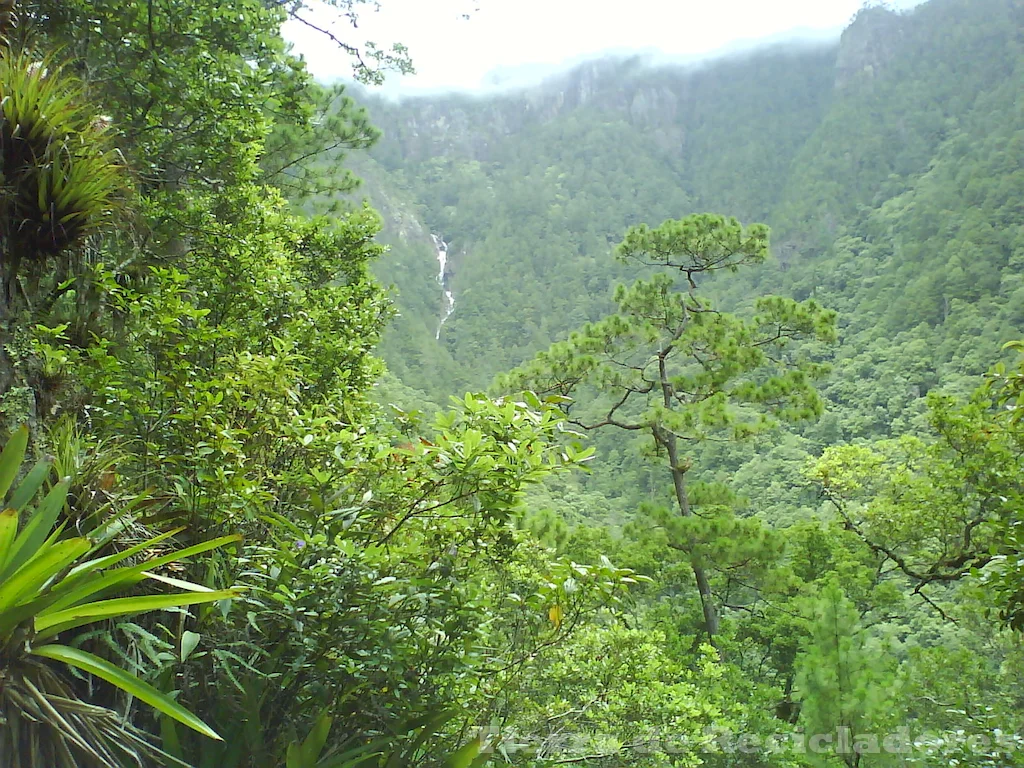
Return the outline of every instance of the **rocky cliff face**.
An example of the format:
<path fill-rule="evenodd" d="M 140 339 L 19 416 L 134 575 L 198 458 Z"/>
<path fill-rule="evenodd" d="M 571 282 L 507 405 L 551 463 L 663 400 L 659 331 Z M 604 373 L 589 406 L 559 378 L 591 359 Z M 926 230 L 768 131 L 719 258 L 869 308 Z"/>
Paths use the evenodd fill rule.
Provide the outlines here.
<path fill-rule="evenodd" d="M 571 119 L 622 121 L 652 134 L 650 139 L 664 150 L 681 151 L 686 135 L 729 115 L 708 113 L 709 104 L 720 104 L 723 94 L 736 93 L 736 97 L 784 104 L 790 91 L 803 100 L 811 91 L 814 99 L 824 104 L 832 84 L 837 45 L 820 44 L 793 50 L 777 47 L 701 65 L 651 67 L 638 58 L 588 62 L 529 89 L 491 96 L 450 95 L 413 97 L 395 103 L 363 96 L 375 123 L 384 129 L 384 137 L 373 155 L 386 167 L 395 169 L 434 158 L 449 157 L 487 162 L 501 154 L 502 145 L 544 126 Z"/>
<path fill-rule="evenodd" d="M 842 90 L 858 82 L 869 83 L 883 71 L 899 50 L 904 36 L 904 16 L 880 6 L 861 9 L 852 24 L 843 32 L 837 56 L 835 85 L 837 90 Z"/>

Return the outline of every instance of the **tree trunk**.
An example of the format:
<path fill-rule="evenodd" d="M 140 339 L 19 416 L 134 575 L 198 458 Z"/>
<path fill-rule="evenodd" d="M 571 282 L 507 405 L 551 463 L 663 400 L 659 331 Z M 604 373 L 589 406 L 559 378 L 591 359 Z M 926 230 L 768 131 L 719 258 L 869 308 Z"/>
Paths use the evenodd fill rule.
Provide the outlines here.
<path fill-rule="evenodd" d="M 705 630 L 712 645 L 716 645 L 715 639 L 719 630 L 719 619 L 717 610 L 706 573 L 703 567 L 698 562 L 691 562 L 702 606 Z M 685 517 L 692 515 L 685 483 L 685 470 L 680 467 L 677 444 L 677 438 L 670 433 L 665 436 L 665 445 L 672 465 L 671 469 L 676 498 L 680 513 Z"/>
<path fill-rule="evenodd" d="M 674 432 L 657 427 L 655 438 L 665 446 L 669 458 L 675 494 L 680 513 L 684 518 L 692 515 L 685 482 L 685 470 L 681 464 L 678 449 L 678 440 Z M 719 617 L 706 573 L 699 562 L 691 562 L 702 606 L 705 631 L 711 644 L 717 648 L 715 639 L 719 630 Z M 659 375 L 665 408 L 671 410 L 673 388 L 668 376 L 664 351 L 659 357 Z"/>

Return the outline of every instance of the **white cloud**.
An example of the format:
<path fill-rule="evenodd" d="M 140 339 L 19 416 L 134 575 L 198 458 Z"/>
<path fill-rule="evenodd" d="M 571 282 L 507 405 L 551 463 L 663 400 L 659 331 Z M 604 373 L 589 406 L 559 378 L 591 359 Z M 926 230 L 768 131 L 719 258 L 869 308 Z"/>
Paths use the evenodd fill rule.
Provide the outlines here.
<path fill-rule="evenodd" d="M 389 77 L 389 86 L 407 89 L 470 89 L 479 87 L 488 71 L 530 64 L 554 64 L 611 49 L 659 50 L 669 55 L 700 56 L 744 40 L 774 37 L 794 29 L 839 31 L 862 5 L 862 0 L 612 0 L 481 0 L 468 20 L 461 15 L 472 6 L 465 0 L 381 0 L 381 10 L 360 15 L 358 31 L 346 26 L 343 21 L 332 27 L 343 40 L 372 40 L 385 45 L 400 41 L 408 47 L 418 74 L 405 78 Z M 322 35 L 292 21 L 285 26 L 285 35 L 306 58 L 313 74 L 323 80 L 351 77 L 349 59 Z M 318 8 L 313 11 L 318 24 L 331 24 L 331 10 Z M 912 5 L 914 0 L 902 0 L 901 5 Z"/>

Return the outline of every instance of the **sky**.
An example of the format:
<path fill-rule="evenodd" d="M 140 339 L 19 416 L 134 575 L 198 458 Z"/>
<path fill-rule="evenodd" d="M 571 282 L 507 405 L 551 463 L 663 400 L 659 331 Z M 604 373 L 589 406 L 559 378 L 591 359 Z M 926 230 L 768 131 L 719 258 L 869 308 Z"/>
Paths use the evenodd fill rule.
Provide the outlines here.
<path fill-rule="evenodd" d="M 552 66 L 607 52 L 637 51 L 689 58 L 705 56 L 727 47 L 798 31 L 801 36 L 838 34 L 862 5 L 864 0 L 474 0 L 380 0 L 380 10 L 374 13 L 368 5 L 360 14 L 358 31 L 341 21 L 331 27 L 333 15 L 329 9 L 315 7 L 312 13 L 318 25 L 330 27 L 344 40 L 372 40 L 384 46 L 398 41 L 408 46 L 417 74 L 410 76 L 389 75 L 386 91 L 447 90 L 474 90 L 488 85 L 488 73 L 513 69 L 519 73 L 545 73 Z M 295 22 L 285 24 L 284 35 L 306 59 L 311 72 L 322 81 L 351 78 L 349 60 L 324 36 Z M 891 7 L 909 7 L 915 0 L 896 0 Z"/>

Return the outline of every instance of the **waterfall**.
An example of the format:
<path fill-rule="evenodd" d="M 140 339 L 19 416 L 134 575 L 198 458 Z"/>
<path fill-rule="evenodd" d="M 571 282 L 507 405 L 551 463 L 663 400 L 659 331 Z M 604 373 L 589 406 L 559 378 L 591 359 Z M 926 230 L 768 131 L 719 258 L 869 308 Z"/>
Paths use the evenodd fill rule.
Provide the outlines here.
<path fill-rule="evenodd" d="M 442 327 L 455 310 L 455 298 L 449 285 L 448 264 L 448 244 L 442 237 L 432 233 L 431 237 L 433 242 L 439 267 L 437 280 L 442 289 L 442 305 L 439 324 L 434 339 L 439 340 Z"/>

